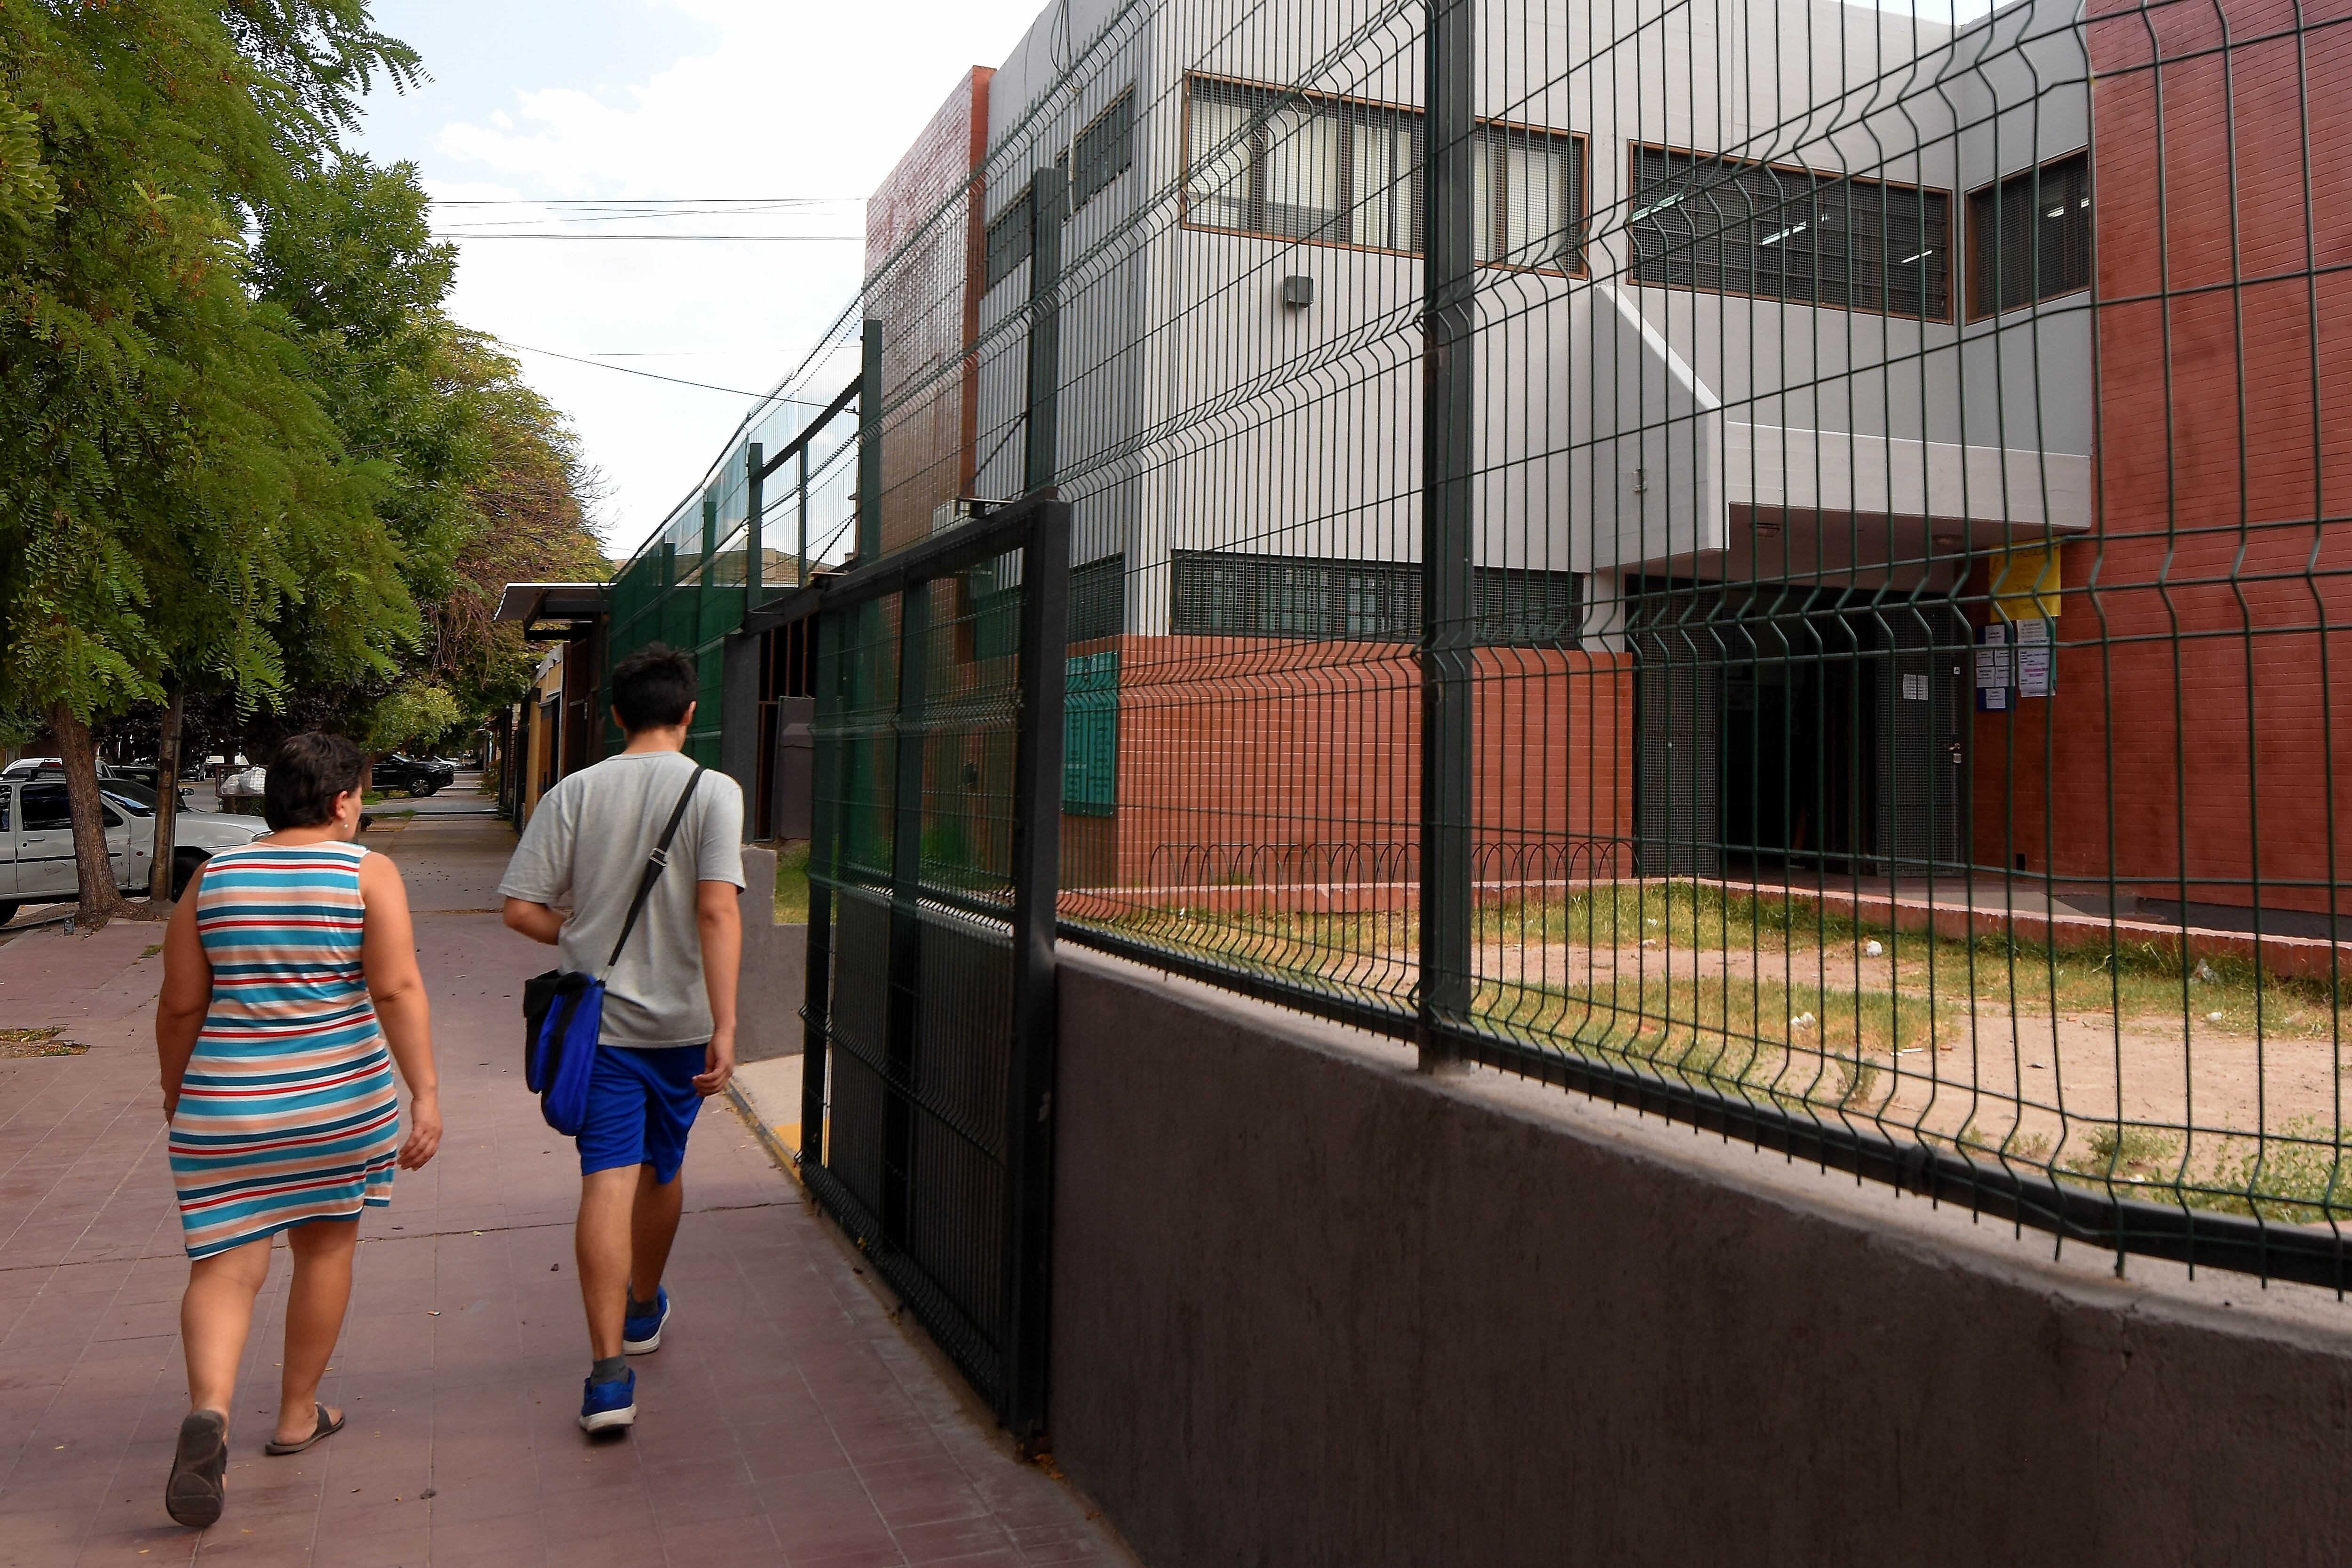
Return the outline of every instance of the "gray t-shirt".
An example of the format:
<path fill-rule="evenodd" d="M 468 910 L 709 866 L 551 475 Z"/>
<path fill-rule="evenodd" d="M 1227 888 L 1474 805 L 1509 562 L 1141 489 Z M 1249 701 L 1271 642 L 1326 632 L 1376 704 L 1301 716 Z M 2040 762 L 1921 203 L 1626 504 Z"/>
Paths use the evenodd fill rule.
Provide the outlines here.
<path fill-rule="evenodd" d="M 551 906 L 570 905 L 572 913 L 561 929 L 558 950 L 562 969 L 602 974 L 646 862 L 695 768 L 680 752 L 622 752 L 562 780 L 535 808 L 500 885 L 501 895 Z M 728 773 L 706 770 L 669 849 L 668 861 L 617 964 L 609 974 L 600 1039 L 607 1045 L 645 1048 L 703 1044 L 713 1035 L 696 917 L 697 882 L 718 881 L 742 887 L 740 788 Z"/>

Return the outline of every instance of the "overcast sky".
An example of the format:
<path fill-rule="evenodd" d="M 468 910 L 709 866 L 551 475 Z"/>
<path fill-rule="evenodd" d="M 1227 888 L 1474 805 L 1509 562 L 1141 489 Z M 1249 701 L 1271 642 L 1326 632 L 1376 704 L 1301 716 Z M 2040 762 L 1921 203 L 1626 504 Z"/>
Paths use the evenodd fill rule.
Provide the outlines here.
<path fill-rule="evenodd" d="M 851 295 L 863 259 L 860 241 L 724 243 L 488 238 L 464 226 L 493 223 L 525 231 L 862 236 L 862 202 L 971 65 L 998 65 L 1025 30 L 1043 0 L 887 0 L 887 6 L 733 0 L 375 0 L 377 24 L 419 49 L 433 81 L 405 97 L 377 91 L 362 142 L 380 161 L 415 160 L 437 204 L 436 221 L 465 247 L 451 310 L 459 321 L 517 344 L 749 392 L 763 391 L 797 363 Z M 570 416 L 612 491 L 597 520 L 615 553 L 631 551 L 699 478 L 751 399 L 649 380 L 517 350 L 529 379 Z M 579 212 L 464 201 L 835 197 L 830 203 L 738 215 L 699 213 L 656 222 L 562 222 Z"/>

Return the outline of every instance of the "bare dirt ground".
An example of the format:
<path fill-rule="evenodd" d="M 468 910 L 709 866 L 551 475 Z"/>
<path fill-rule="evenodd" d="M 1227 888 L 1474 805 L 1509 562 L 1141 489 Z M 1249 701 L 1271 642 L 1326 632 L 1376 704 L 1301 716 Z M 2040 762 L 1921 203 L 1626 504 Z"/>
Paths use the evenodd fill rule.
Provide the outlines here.
<path fill-rule="evenodd" d="M 2067 1122 L 2135 1122 L 2244 1135 L 2304 1121 L 2329 1130 L 2347 1121 L 2342 1058 L 2331 1037 L 2254 1031 L 2242 1005 L 2210 1022 L 2192 998 L 2185 1016 L 2010 1005 L 1972 990 L 2006 991 L 2001 977 L 1927 959 L 1869 954 L 1856 944 L 1758 950 L 1638 945 L 1612 948 L 1566 943 L 1487 943 L 1477 954 L 1482 981 L 1614 1003 L 1666 1026 L 1678 1045 L 1733 1043 L 1719 1073 L 1731 1074 L 1753 1056 L 1738 1080 L 1835 1104 L 1853 1078 L 1833 1058 L 1856 1058 L 1877 1068 L 1845 1100 L 1846 1110 L 1948 1137 L 1973 1122 L 1977 1140 L 1998 1145 L 2008 1135 L 2055 1143 Z M 1903 1027 L 1870 1027 L 1874 1001 L 1891 1013 L 1898 1000 Z M 1810 1025 L 1789 1022 L 1809 1012 L 1820 1015 Z"/>

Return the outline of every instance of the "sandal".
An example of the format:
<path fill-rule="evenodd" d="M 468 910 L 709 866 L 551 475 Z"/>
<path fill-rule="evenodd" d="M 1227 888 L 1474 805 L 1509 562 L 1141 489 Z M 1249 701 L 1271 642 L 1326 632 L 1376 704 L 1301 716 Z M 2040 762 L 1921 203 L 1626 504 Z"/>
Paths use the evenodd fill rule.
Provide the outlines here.
<path fill-rule="evenodd" d="M 289 1443 L 273 1439 L 265 1445 L 265 1454 L 280 1457 L 297 1454 L 342 1429 L 346 1416 L 337 1416 L 331 1421 L 323 1403 L 313 1405 L 316 1412 L 316 1428 L 308 1437 Z"/>
<path fill-rule="evenodd" d="M 166 1488 L 166 1510 L 171 1518 L 182 1525 L 201 1530 L 216 1522 L 224 1510 L 226 1418 L 221 1412 L 207 1409 L 190 1412 L 180 1426 L 173 1466 Z"/>

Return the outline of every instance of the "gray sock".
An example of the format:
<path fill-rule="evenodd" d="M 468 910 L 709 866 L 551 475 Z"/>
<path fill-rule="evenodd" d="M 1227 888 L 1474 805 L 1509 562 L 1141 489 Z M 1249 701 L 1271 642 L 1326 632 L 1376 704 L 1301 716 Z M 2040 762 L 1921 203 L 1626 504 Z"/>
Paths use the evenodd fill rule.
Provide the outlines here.
<path fill-rule="evenodd" d="M 588 1381 L 593 1384 L 624 1382 L 627 1374 L 625 1355 L 615 1355 L 594 1360 Z"/>
<path fill-rule="evenodd" d="M 627 1315 L 634 1317 L 650 1316 L 658 1310 L 658 1296 L 654 1299 L 640 1300 L 631 1293 L 627 1301 Z"/>

